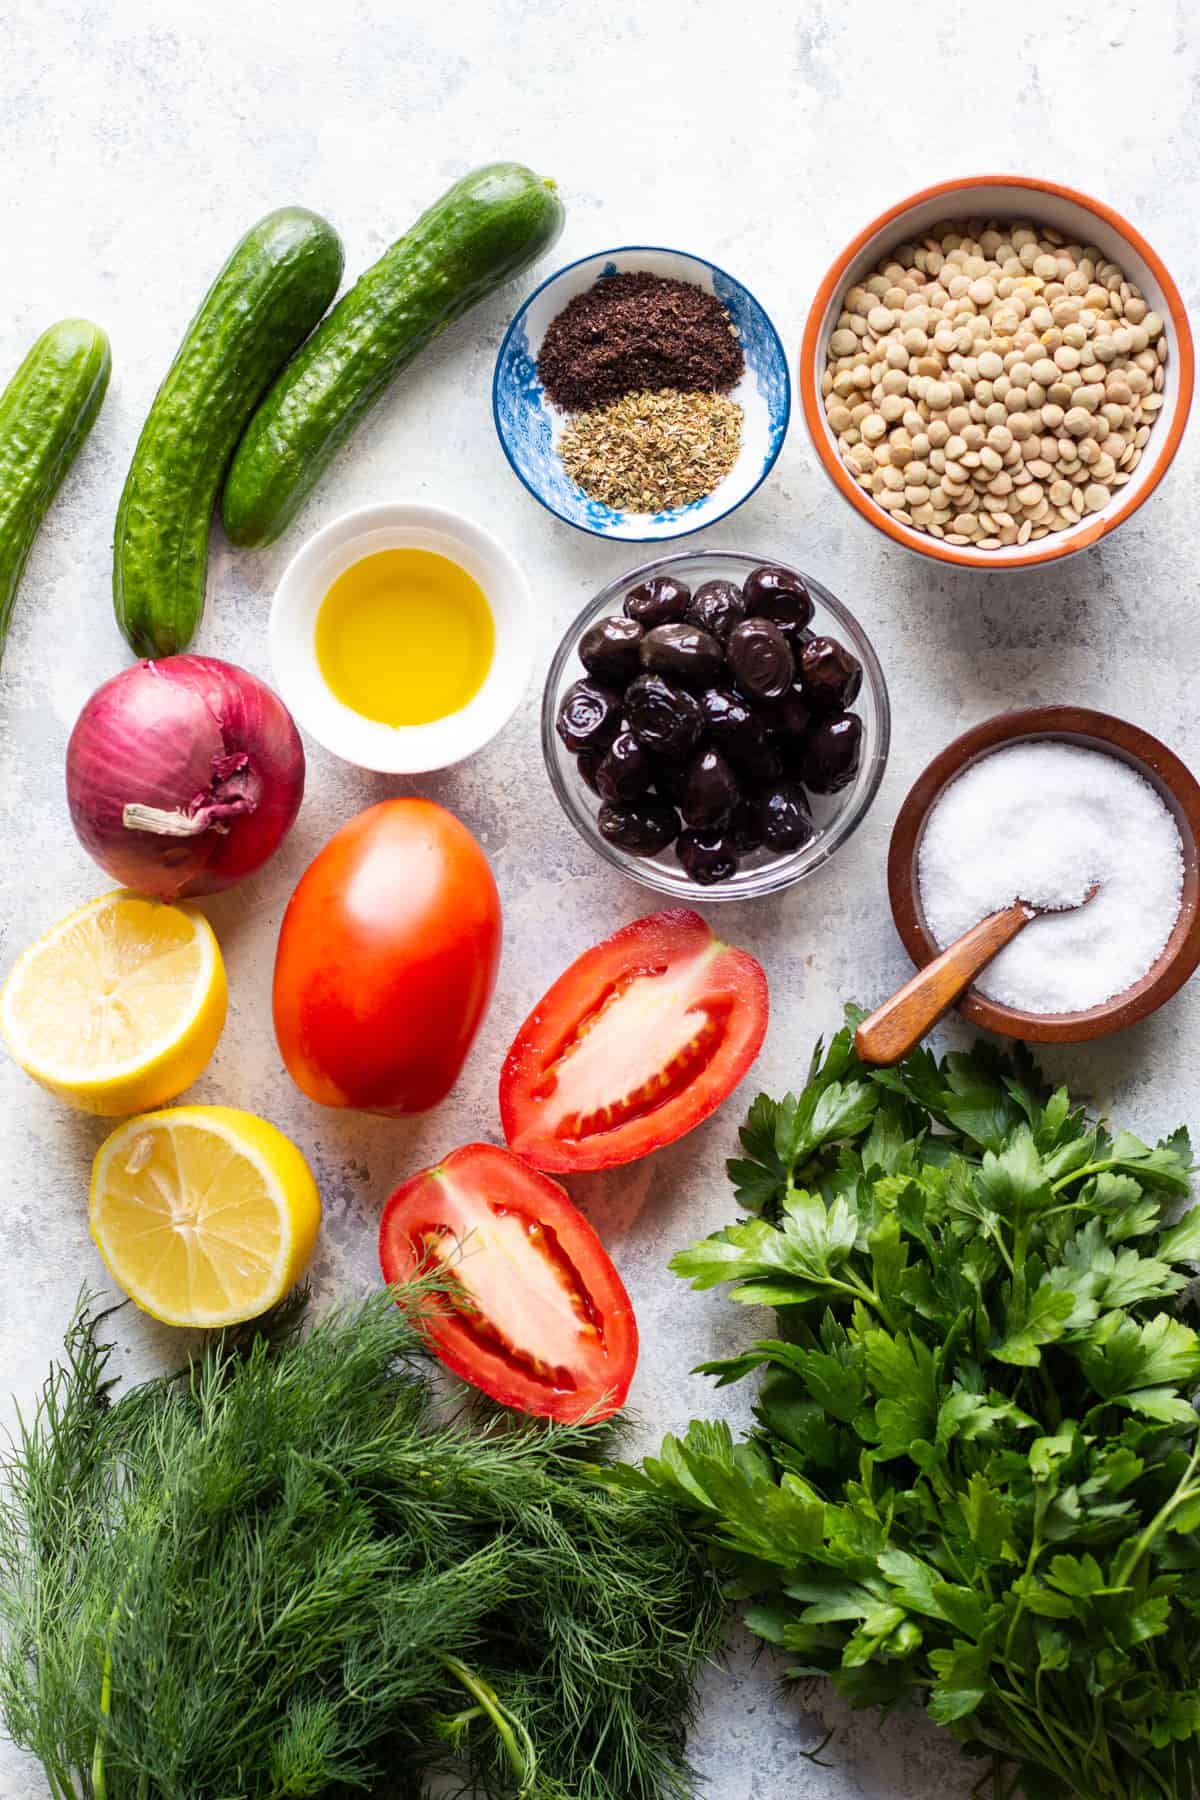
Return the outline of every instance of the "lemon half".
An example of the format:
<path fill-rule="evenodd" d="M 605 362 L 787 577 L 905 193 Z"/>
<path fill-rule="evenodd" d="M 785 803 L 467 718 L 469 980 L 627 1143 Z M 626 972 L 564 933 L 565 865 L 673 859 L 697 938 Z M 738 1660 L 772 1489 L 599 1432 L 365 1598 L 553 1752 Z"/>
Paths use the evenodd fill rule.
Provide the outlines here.
<path fill-rule="evenodd" d="M 214 1328 L 255 1317 L 279 1300 L 301 1274 L 311 1254 L 321 1219 L 319 1194 L 307 1162 L 293 1143 L 268 1122 L 241 1110 L 213 1105 L 166 1109 L 123 1122 L 104 1142 L 94 1160 L 90 1198 L 91 1233 L 112 1276 L 139 1307 L 168 1324 Z"/>
<path fill-rule="evenodd" d="M 191 908 L 159 902 L 121 890 L 101 897 L 68 916 L 21 955 L 0 992 L 0 1029 L 14 1059 L 35 1080 L 80 1110 L 112 1118 L 154 1107 L 176 1096 L 200 1075 L 210 1059 L 224 1023 L 227 1003 L 226 977 L 218 942 L 205 917 Z"/>

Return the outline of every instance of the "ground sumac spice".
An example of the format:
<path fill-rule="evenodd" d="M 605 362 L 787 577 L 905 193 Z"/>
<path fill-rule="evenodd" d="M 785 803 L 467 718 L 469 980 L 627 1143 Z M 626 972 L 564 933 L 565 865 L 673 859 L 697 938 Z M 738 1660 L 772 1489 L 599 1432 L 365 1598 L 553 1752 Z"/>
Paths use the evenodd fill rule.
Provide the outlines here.
<path fill-rule="evenodd" d="M 538 375 L 553 404 L 567 411 L 587 410 L 638 390 L 728 391 L 744 372 L 743 350 L 728 314 L 719 301 L 696 285 L 639 271 L 600 277 L 590 289 L 572 299 L 548 326 L 538 358 Z"/>

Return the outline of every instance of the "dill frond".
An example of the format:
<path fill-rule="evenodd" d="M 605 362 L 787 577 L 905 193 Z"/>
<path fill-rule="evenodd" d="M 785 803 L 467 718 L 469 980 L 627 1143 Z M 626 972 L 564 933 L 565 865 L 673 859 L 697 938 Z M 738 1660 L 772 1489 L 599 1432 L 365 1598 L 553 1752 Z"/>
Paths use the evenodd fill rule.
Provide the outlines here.
<path fill-rule="evenodd" d="M 428 1295 L 418 1283 L 398 1308 L 388 1292 L 325 1314 L 305 1333 L 295 1305 L 254 1332 L 213 1337 L 185 1371 L 112 1395 L 98 1319 L 81 1309 L 31 1418 L 20 1425 L 0 1466 L 0 1704 L 7 1733 L 41 1760 L 54 1800 L 278 1800 L 370 1794 L 416 1800 L 446 1771 L 495 1800 L 681 1800 L 693 1791 L 683 1743 L 697 1672 L 721 1639 L 723 1608 L 714 1577 L 668 1498 L 598 1478 L 613 1455 L 610 1429 L 515 1425 L 508 1416 L 446 1418 L 429 1384 L 420 1320 Z"/>

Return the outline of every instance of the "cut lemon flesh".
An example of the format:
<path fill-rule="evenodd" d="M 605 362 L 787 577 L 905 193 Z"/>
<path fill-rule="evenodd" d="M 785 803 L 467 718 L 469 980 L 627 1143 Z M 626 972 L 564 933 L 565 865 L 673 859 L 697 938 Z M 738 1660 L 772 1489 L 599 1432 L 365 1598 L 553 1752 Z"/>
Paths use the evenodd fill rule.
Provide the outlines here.
<path fill-rule="evenodd" d="M 270 1123 L 235 1108 L 196 1106 L 168 1109 L 125 1121 L 105 1140 L 94 1161 L 90 1201 L 91 1232 L 111 1275 L 138 1306 L 170 1325 L 217 1327 L 256 1317 L 280 1299 L 304 1270 L 315 1242 L 321 1213 L 317 1187 L 302 1153 Z"/>
<path fill-rule="evenodd" d="M 81 1110 L 110 1117 L 141 1111 L 173 1098 L 198 1077 L 210 1059 L 224 1023 L 227 1001 L 226 977 L 219 947 L 208 921 L 195 910 L 118 891 L 99 898 L 60 922 L 20 956 L 0 994 L 0 1029 L 16 1062 L 33 1078 Z"/>

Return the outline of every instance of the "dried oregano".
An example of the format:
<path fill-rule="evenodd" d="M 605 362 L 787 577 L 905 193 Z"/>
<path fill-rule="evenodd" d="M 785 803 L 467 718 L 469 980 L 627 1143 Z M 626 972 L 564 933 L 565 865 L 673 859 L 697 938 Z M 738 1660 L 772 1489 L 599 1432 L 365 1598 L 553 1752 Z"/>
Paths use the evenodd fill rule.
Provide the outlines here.
<path fill-rule="evenodd" d="M 565 470 L 591 498 L 618 509 L 650 513 L 687 504 L 709 494 L 732 469 L 739 453 L 743 412 L 737 403 L 712 391 L 682 392 L 666 388 L 628 394 L 604 407 L 573 416 L 564 428 L 559 447 Z"/>

